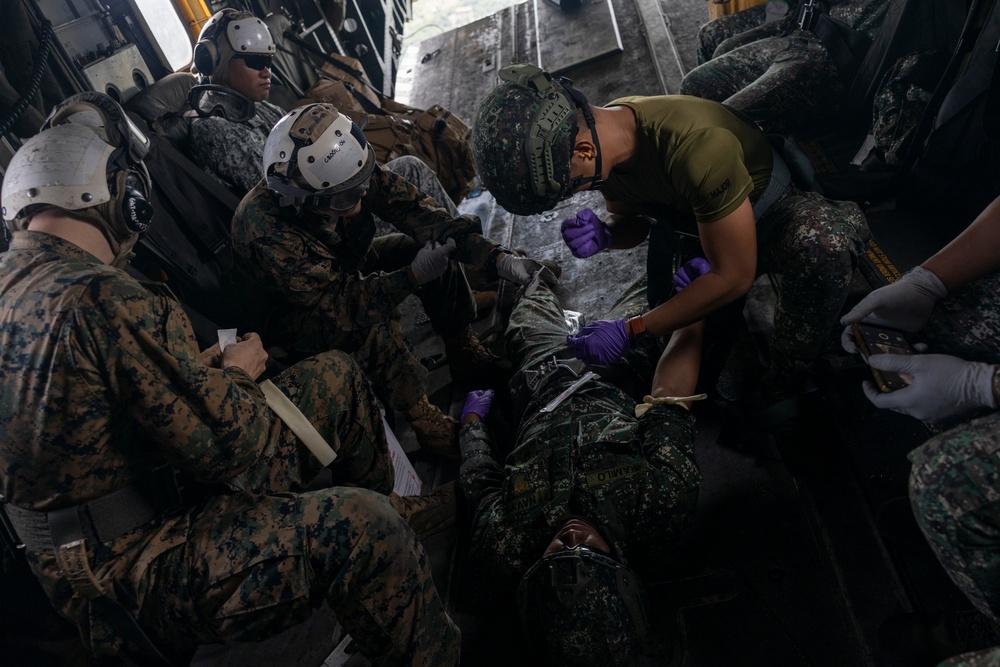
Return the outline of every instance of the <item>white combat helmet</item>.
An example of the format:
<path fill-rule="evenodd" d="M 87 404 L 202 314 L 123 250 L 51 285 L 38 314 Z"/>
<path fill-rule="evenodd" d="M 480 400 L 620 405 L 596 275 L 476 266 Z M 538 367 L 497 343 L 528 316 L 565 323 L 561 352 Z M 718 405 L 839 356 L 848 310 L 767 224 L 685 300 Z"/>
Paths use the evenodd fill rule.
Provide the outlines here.
<path fill-rule="evenodd" d="M 100 229 L 109 243 L 119 266 L 127 262 L 132 247 L 151 222 L 153 210 L 148 202 L 151 192 L 151 181 L 142 159 L 148 151 L 150 141 L 128 118 L 116 102 L 102 93 L 88 91 L 73 96 L 56 106 L 37 134 L 26 141 L 13 157 L 7 169 L 0 195 L 3 219 L 16 231 L 23 230 L 30 217 L 44 208 L 57 207 Z"/>
<path fill-rule="evenodd" d="M 348 117 L 339 113 L 332 104 L 316 103 L 293 110 L 280 119 L 270 133 L 263 150 L 263 167 L 268 187 L 275 195 L 280 206 L 303 205 L 336 211 L 347 211 L 357 204 L 368 187 L 375 164 L 375 154 L 360 128 Z"/>

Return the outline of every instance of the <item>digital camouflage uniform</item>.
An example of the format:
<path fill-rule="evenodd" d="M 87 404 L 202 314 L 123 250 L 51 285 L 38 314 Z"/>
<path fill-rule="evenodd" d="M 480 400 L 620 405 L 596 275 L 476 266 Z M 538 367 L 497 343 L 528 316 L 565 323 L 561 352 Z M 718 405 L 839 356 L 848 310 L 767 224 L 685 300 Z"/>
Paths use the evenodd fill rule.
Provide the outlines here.
<path fill-rule="evenodd" d="M 105 594 L 116 597 L 163 648 L 182 655 L 201 643 L 260 640 L 302 621 L 325 599 L 365 652 L 395 664 L 457 664 L 460 633 L 442 609 L 422 547 L 385 497 L 394 483 L 381 418 L 364 376 L 346 354 L 333 352 L 306 360 L 272 379 L 339 454 L 331 469 L 335 481 L 356 486 L 302 492 L 320 470 L 318 462 L 269 408 L 258 385 L 240 368 L 218 369 L 203 365 L 189 319 L 170 294 L 158 294 L 58 236 L 15 231 L 11 249 L 0 257 L 0 341 L 6 368 L 0 379 L 0 488 L 14 509 L 45 512 L 92 502 L 142 479 L 153 469 L 169 462 L 178 470 L 186 490 L 200 490 L 180 507 L 103 543 L 87 539 L 87 560 Z M 74 594 L 52 551 L 40 548 L 25 555 L 57 610 L 78 624 L 85 642 L 98 654 L 115 652 L 119 641 L 100 610 Z"/>
<path fill-rule="evenodd" d="M 1000 413 L 994 412 L 954 427 L 933 437 L 911 453 L 910 496 L 914 514 L 938 558 L 954 582 L 982 613 L 1000 623 Z M 1000 274 L 994 273 L 957 290 L 939 304 L 930 322 L 913 340 L 929 343 L 929 351 L 952 355 L 966 360 L 993 363 L 1000 363 Z"/>
<path fill-rule="evenodd" d="M 502 467 L 492 456 L 490 431 L 482 422 L 463 425 L 460 435 L 464 459 L 459 480 L 473 513 L 472 558 L 483 566 L 499 591 L 514 591 L 520 578 L 538 558 L 569 515 L 585 516 L 599 527 L 621 562 L 639 571 L 661 562 L 695 511 L 700 473 L 694 458 L 694 417 L 679 405 L 656 405 L 640 418 L 634 417 L 635 399 L 610 382 L 599 380 L 588 382 L 550 414 L 538 411 L 575 379 L 567 375 L 548 384 L 530 399 L 519 426 L 515 447 Z M 530 297 L 522 297 L 515 307 L 507 330 L 508 348 L 519 370 L 511 384 L 516 395 L 523 387 L 524 371 L 555 355 L 565 359 L 573 357 L 566 343 L 568 329 L 559 300 L 542 284 Z M 645 309 L 645 293 L 637 284 L 614 309 L 614 317 L 640 314 Z M 651 368 L 656 359 L 637 352 L 618 362 Z"/>
<path fill-rule="evenodd" d="M 458 262 L 483 265 L 496 244 L 481 235 L 481 222 L 474 216 L 452 216 L 435 201 L 382 164 L 376 167 L 360 213 L 351 217 L 323 216 L 313 212 L 298 213 L 294 207 L 278 207 L 263 181 L 247 194 L 233 217 L 234 273 L 263 330 L 262 336 L 298 353 L 311 354 L 334 348 L 353 353 L 370 378 L 377 394 L 392 409 L 405 411 L 426 394 L 426 370 L 410 350 L 403 333 L 398 306 L 409 294 L 417 294 L 436 333 L 458 331 L 472 321 L 477 311 L 468 281 Z M 426 241 L 442 241 L 455 236 L 459 248 L 443 276 L 420 287 L 408 266 Z M 400 231 L 377 237 L 375 216 Z"/>
<path fill-rule="evenodd" d="M 715 57 L 687 73 L 681 83 L 680 93 L 718 101 L 747 114 L 769 132 L 784 133 L 800 125 L 837 117 L 847 88 L 833 60 L 817 36 L 811 32 L 798 29 L 797 22 L 781 21 L 786 30 L 780 35 L 758 39 Z M 852 0 L 832 4 L 829 10 L 830 17 L 841 21 L 871 39 L 877 34 L 889 5 L 888 0 Z"/>
<path fill-rule="evenodd" d="M 241 195 L 252 189 L 263 177 L 262 155 L 265 142 L 272 128 L 287 113 L 279 107 L 266 101 L 259 101 L 255 103 L 256 114 L 246 122 L 233 122 L 221 117 L 197 118 L 191 122 L 185 147 L 190 158 L 200 167 L 235 192 Z"/>
<path fill-rule="evenodd" d="M 698 33 L 698 65 L 702 64 L 717 56 L 759 39 L 783 34 L 797 25 L 798 1 L 794 0 L 784 4 L 791 7 L 782 19 L 765 23 L 768 3 L 763 3 L 734 13 L 721 16 L 702 25 Z M 784 0 L 777 0 L 774 4 L 781 4 Z"/>
<path fill-rule="evenodd" d="M 941 663 L 939 667 L 996 667 L 1000 662 L 1000 647 L 993 648 L 964 654 L 948 659 Z"/>
<path fill-rule="evenodd" d="M 452 216 L 458 216 L 457 207 L 446 191 L 434 171 L 420 159 L 414 156 L 401 156 L 385 163 L 385 167 L 397 174 L 414 186 L 418 190 L 434 200 Z"/>

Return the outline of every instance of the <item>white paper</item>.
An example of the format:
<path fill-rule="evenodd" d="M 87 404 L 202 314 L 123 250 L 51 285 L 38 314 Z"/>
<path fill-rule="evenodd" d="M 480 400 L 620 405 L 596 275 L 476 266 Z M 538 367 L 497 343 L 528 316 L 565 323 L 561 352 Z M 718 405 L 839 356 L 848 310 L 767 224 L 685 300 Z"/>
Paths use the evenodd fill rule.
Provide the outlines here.
<path fill-rule="evenodd" d="M 351 636 L 345 633 L 343 638 L 324 662 L 322 667 L 341 667 L 347 664 L 351 657 L 346 650 L 351 641 Z"/>
<path fill-rule="evenodd" d="M 860 166 L 873 150 L 875 146 L 875 138 L 869 133 L 865 138 L 862 145 L 850 163 L 855 166 Z"/>
<path fill-rule="evenodd" d="M 220 350 L 224 351 L 227 345 L 232 344 L 237 342 L 237 329 L 218 329 L 218 339 Z"/>
<path fill-rule="evenodd" d="M 395 474 L 394 491 L 401 496 L 421 495 L 421 482 L 398 440 L 383 416 L 383 421 L 386 434 L 389 452 Z"/>

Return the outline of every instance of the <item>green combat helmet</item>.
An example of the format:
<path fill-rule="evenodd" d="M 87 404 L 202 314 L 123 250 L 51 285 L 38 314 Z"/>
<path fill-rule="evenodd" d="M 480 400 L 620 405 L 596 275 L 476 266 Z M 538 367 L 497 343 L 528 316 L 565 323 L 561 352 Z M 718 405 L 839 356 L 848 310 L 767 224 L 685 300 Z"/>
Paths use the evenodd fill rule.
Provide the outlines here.
<path fill-rule="evenodd" d="M 586 98 L 565 78 L 556 78 L 530 63 L 503 67 L 498 74 L 502 82 L 488 94 L 477 112 L 472 133 L 473 154 L 478 172 L 486 187 L 506 210 L 519 215 L 537 214 L 550 209 L 588 181 L 593 190 L 601 187 L 601 158 L 591 110 Z M 570 178 L 570 159 L 577 132 L 577 108 L 582 110 L 597 147 L 596 177 Z"/>
<path fill-rule="evenodd" d="M 581 667 L 631 666 L 636 664 L 642 651 L 647 628 L 642 587 L 638 577 L 629 569 L 611 557 L 585 547 L 576 547 L 547 554 L 537 561 L 521 580 L 518 591 L 518 609 L 524 631 L 533 646 L 554 664 Z"/>

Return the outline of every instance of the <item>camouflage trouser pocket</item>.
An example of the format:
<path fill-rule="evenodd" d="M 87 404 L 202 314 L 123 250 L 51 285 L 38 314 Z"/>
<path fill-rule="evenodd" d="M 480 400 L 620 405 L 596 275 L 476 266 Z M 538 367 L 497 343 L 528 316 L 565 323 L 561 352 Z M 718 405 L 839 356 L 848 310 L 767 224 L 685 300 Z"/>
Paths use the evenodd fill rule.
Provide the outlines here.
<path fill-rule="evenodd" d="M 1000 486 L 1000 412 L 958 426 L 933 438 L 909 455 L 913 466 L 910 481 L 910 496 L 916 518 L 936 555 L 958 587 L 981 611 L 995 616 L 1000 608 L 1000 502 L 996 491 Z"/>
<path fill-rule="evenodd" d="M 214 625 L 219 637 L 231 640 L 239 637 L 256 638 L 268 636 L 306 620 L 312 612 L 310 597 L 309 566 L 305 555 L 293 546 L 298 539 L 296 529 L 286 528 L 269 533 L 265 539 L 234 542 L 221 546 L 218 553 L 225 556 L 226 566 L 220 569 L 203 594 L 203 600 L 209 607 L 217 605 L 217 610 L 209 622 Z"/>

